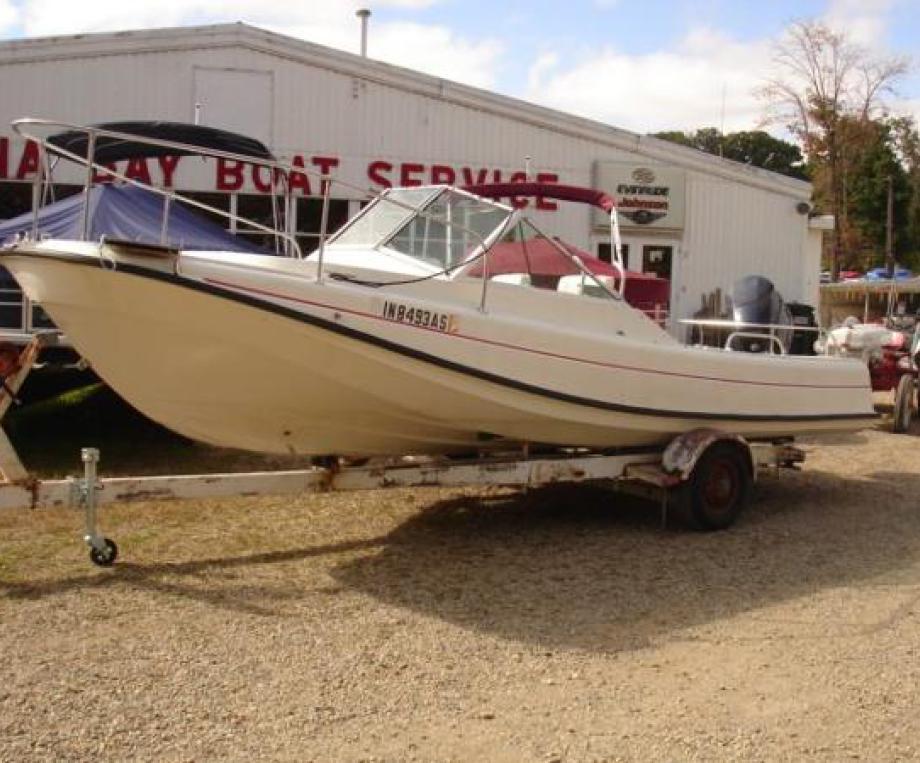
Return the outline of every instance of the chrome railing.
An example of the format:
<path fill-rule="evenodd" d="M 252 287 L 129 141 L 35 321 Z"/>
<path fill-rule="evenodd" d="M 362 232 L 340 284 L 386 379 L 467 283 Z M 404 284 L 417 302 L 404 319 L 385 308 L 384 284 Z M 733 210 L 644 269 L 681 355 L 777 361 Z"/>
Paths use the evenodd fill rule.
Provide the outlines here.
<path fill-rule="evenodd" d="M 35 118 L 13 120 L 12 126 L 17 134 L 39 146 L 39 161 L 33 191 L 32 239 L 38 238 L 38 213 L 52 184 L 57 159 L 61 158 L 85 167 L 84 200 L 81 222 L 82 239 L 87 240 L 90 234 L 91 190 L 101 176 L 150 191 L 164 197 L 161 243 L 168 242 L 168 223 L 170 209 L 175 201 L 224 218 L 234 227 L 241 223 L 247 227 L 247 233 L 260 232 L 283 242 L 284 254 L 298 258 L 304 257 L 295 231 L 291 229 L 293 200 L 291 178 L 296 175 L 309 176 L 319 181 L 323 199 L 316 265 L 316 281 L 322 283 L 324 273 L 324 256 L 328 237 L 329 209 L 333 184 L 350 192 L 352 196 L 397 205 L 425 219 L 432 220 L 470 236 L 477 244 L 463 261 L 431 276 L 452 274 L 481 258 L 483 280 L 480 309 L 485 311 L 489 277 L 489 254 L 492 246 L 503 237 L 519 218 L 520 214 L 505 205 L 489 202 L 509 212 L 502 225 L 485 235 L 446 216 L 429 213 L 419 207 L 344 181 L 328 174 L 275 159 L 269 159 L 99 127 Z M 274 226 L 269 226 L 231 211 L 215 207 L 168 188 L 142 182 L 95 160 L 96 148 L 101 138 L 138 143 L 180 154 L 226 160 L 268 169 L 270 173 Z M 589 279 L 611 298 L 620 299 L 625 283 L 618 226 L 613 216 L 612 241 L 620 274 L 619 289 L 611 290 L 573 254 L 552 238 L 546 237 L 583 277 Z M 51 134 L 43 135 L 37 132 L 50 129 L 80 132 L 87 136 L 86 156 L 50 142 Z M 280 179 L 284 228 L 279 221 L 276 187 Z M 459 188 L 453 191 L 479 198 Z"/>
<path fill-rule="evenodd" d="M 767 324 L 726 319 L 681 319 L 678 323 L 691 327 L 692 332 L 691 339 L 695 334 L 699 339 L 698 344 L 705 344 L 704 329 L 709 328 L 729 332 L 721 349 L 733 350 L 737 339 L 759 339 L 768 343 L 770 354 L 786 354 L 786 344 L 780 335 L 787 332 L 790 336 L 795 332 L 815 333 L 816 340 L 821 338 L 827 333 L 822 327 L 794 324 Z"/>

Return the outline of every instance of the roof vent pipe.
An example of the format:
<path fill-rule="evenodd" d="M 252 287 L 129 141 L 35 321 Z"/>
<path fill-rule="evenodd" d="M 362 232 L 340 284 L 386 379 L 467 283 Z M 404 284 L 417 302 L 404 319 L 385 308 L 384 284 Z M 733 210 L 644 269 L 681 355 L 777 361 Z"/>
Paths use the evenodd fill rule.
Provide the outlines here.
<path fill-rule="evenodd" d="M 362 57 L 367 57 L 367 44 L 368 20 L 371 14 L 370 10 L 366 8 L 363 8 L 356 11 L 356 15 L 361 21 L 361 42 L 360 53 Z"/>

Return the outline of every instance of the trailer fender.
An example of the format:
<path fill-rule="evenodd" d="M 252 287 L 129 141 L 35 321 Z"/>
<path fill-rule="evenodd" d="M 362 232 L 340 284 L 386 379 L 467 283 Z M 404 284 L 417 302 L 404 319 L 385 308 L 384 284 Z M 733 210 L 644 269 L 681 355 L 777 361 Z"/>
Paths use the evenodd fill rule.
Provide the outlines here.
<path fill-rule="evenodd" d="M 662 468 L 666 473 L 676 476 L 682 481 L 688 480 L 701 456 L 715 443 L 722 442 L 731 444 L 743 454 L 751 475 L 755 474 L 750 448 L 747 442 L 739 435 L 708 428 L 698 428 L 682 434 L 674 438 L 667 446 L 662 457 Z"/>

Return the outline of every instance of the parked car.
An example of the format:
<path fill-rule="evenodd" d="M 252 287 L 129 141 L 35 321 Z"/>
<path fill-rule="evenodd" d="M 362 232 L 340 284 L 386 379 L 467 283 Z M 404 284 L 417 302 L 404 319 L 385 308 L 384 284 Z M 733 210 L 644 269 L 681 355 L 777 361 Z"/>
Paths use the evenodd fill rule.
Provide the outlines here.
<path fill-rule="evenodd" d="M 865 278 L 868 280 L 889 280 L 887 267 L 882 266 L 867 271 Z M 895 280 L 902 280 L 912 278 L 913 274 L 909 269 L 901 267 L 895 267 L 893 276 Z"/>

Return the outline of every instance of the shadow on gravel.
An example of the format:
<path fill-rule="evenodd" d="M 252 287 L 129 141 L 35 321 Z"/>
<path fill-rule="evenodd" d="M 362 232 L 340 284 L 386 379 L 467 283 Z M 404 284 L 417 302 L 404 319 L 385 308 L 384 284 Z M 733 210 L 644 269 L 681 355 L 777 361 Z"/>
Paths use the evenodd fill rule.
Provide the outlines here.
<path fill-rule="evenodd" d="M 237 613 L 283 618 L 288 605 L 317 593 L 287 575 L 259 576 L 256 568 L 317 560 L 345 591 L 364 593 L 383 603 L 444 620 L 469 629 L 546 648 L 613 652 L 641 647 L 670 638 L 691 639 L 685 630 L 825 589 L 909 578 L 915 585 L 920 573 L 912 569 L 920 560 L 920 474 L 877 473 L 865 478 L 842 479 L 838 474 L 808 471 L 760 481 L 750 510 L 732 530 L 708 535 L 661 527 L 656 506 L 588 486 L 569 486 L 491 497 L 464 497 L 422 506 L 412 518 L 384 536 L 272 552 L 171 563 L 145 564 L 119 563 L 111 570 L 33 584 L 0 583 L 0 595 L 27 600 L 73 591 L 140 590 L 189 599 Z"/>
<path fill-rule="evenodd" d="M 621 498 L 613 511 L 610 494 L 599 489 L 567 487 L 494 500 L 459 499 L 432 505 L 388 535 L 379 553 L 342 563 L 331 572 L 339 581 L 388 603 L 480 631 L 549 648 L 573 648 L 604 652 L 640 648 L 684 629 L 822 590 L 892 576 L 920 560 L 920 475 L 878 473 L 866 479 L 843 479 L 831 473 L 805 472 L 759 482 L 754 504 L 735 528 L 721 533 L 701 534 L 660 528 L 657 512 L 646 503 Z"/>
<path fill-rule="evenodd" d="M 98 570 L 83 575 L 37 583 L 13 583 L 0 580 L 0 595 L 15 599 L 36 599 L 70 592 L 125 587 L 197 600 L 203 603 L 241 613 L 268 616 L 276 615 L 278 601 L 299 598 L 303 590 L 279 587 L 277 583 L 253 585 L 244 580 L 237 584 L 234 580 L 236 569 L 304 561 L 314 558 L 380 547 L 380 538 L 344 542 L 306 548 L 253 554 L 244 556 L 207 558 L 193 561 L 152 564 L 140 564 L 121 561 L 103 573 Z M 201 586 L 201 575 L 224 572 L 224 578 L 230 578 L 230 585 Z"/>

